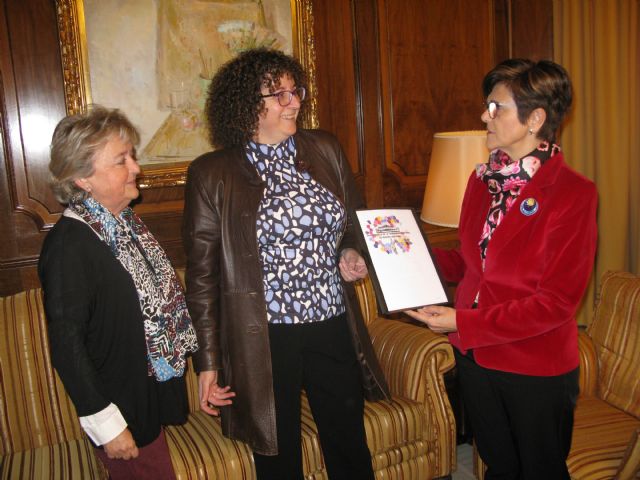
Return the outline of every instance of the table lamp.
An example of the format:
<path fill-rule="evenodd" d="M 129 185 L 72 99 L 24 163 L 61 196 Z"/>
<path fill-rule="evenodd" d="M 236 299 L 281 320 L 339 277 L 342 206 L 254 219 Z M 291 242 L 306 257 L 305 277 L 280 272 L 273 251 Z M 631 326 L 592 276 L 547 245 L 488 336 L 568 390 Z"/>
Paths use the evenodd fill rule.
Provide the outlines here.
<path fill-rule="evenodd" d="M 486 131 L 436 132 L 434 139 L 423 203 L 420 217 L 422 221 L 435 225 L 455 228 L 458 226 L 462 200 L 468 179 L 477 164 L 487 162 L 489 153 L 486 144 Z"/>

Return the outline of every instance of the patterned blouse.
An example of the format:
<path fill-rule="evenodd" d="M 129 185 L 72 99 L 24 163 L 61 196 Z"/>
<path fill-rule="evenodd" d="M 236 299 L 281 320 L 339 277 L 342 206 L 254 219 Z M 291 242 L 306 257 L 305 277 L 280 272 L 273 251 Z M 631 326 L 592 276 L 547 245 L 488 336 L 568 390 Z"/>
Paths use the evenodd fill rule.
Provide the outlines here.
<path fill-rule="evenodd" d="M 343 205 L 335 196 L 311 177 L 308 172 L 298 170 L 295 163 L 296 149 L 293 136 L 278 145 L 247 143 L 246 155 L 266 185 L 262 200 L 259 206 L 257 220 L 257 240 L 263 268 L 263 280 L 268 322 L 291 324 L 325 320 L 345 312 L 342 286 L 339 274 L 337 248 L 345 228 L 346 213 Z"/>

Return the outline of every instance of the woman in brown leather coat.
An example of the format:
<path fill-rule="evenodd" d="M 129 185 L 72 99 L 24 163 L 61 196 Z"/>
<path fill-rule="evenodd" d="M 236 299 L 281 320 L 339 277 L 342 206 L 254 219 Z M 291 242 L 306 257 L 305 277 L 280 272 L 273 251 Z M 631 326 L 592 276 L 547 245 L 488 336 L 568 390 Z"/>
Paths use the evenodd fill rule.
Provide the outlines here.
<path fill-rule="evenodd" d="M 367 275 L 366 265 L 358 252 L 351 212 L 363 204 L 338 141 L 327 132 L 298 129 L 297 120 L 305 98 L 306 76 L 298 61 L 275 50 L 258 49 L 245 52 L 221 68 L 209 88 L 206 110 L 212 143 L 221 149 L 198 157 L 189 167 L 186 191 L 184 236 L 187 253 L 187 300 L 201 346 L 194 358 L 199 377 L 201 409 L 216 415 L 220 406 L 224 435 L 249 443 L 253 450 L 258 479 L 302 479 L 300 392 L 305 389 L 316 422 L 330 479 L 373 479 L 363 422 L 364 395 L 373 400 L 388 397 L 388 391 L 363 323 L 351 282 Z"/>

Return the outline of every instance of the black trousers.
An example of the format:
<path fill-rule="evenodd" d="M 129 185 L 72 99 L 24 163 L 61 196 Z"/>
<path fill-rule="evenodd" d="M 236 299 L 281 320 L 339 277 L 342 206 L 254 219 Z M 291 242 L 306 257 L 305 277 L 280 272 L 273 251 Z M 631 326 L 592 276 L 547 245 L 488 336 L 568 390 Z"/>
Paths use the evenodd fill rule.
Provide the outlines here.
<path fill-rule="evenodd" d="M 465 408 L 469 417 L 479 454 L 487 466 L 486 479 L 551 480 L 570 479 L 565 461 L 570 449 L 575 405 L 579 391 L 578 381 L 579 369 L 558 376 L 544 377 L 515 374 L 487 369 L 478 365 L 468 356 L 464 356 L 454 349 Z"/>
<path fill-rule="evenodd" d="M 373 480 L 370 452 L 367 447 L 363 416 L 364 402 L 360 370 L 352 343 L 345 315 L 319 322 L 291 325 L 275 324 L 269 325 L 269 333 L 273 370 L 278 448 L 278 456 L 265 456 L 253 453 L 258 480 L 303 480 L 301 441 L 300 397 L 303 387 L 306 392 L 314 419 L 318 429 L 322 451 L 330 480 Z"/>

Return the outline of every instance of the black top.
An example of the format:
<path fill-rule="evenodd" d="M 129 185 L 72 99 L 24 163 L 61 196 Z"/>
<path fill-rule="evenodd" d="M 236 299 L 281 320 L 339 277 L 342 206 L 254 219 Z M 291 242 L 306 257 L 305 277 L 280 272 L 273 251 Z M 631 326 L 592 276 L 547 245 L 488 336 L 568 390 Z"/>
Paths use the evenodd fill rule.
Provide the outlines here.
<path fill-rule="evenodd" d="M 184 377 L 158 382 L 148 374 L 146 343 L 142 316 L 136 290 L 132 279 L 105 243 L 101 241 L 89 226 L 78 220 L 62 217 L 46 237 L 40 257 L 38 271 L 43 288 L 52 362 L 80 416 L 93 415 L 114 402 L 123 415 L 138 447 L 146 446 L 158 437 L 161 424 L 173 424 L 184 423 L 188 409 Z"/>

